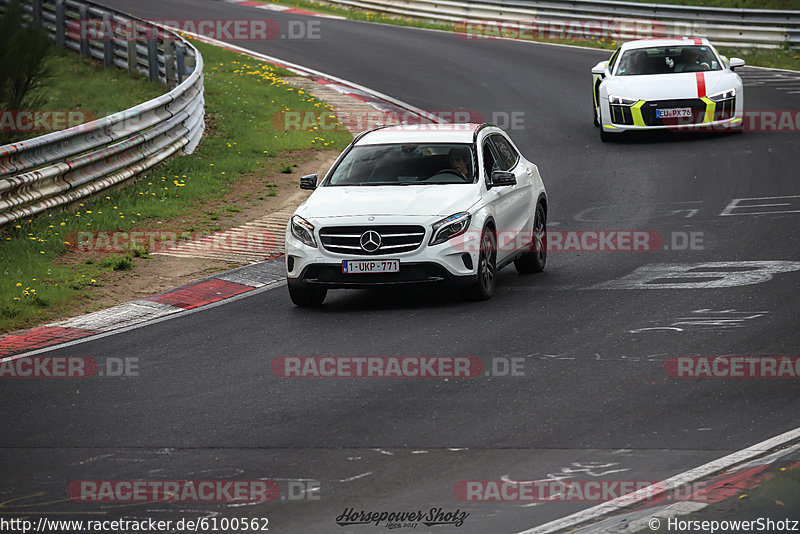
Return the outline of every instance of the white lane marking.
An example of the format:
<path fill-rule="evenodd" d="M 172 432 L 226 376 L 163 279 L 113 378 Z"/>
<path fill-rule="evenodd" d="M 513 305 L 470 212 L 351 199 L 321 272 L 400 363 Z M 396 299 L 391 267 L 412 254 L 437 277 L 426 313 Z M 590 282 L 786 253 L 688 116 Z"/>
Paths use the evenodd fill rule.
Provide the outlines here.
<path fill-rule="evenodd" d="M 576 526 L 646 501 L 655 495 L 670 491 L 687 485 L 700 479 L 720 472 L 733 466 L 755 458 L 781 445 L 800 438 L 800 427 L 754 445 L 680 474 L 638 491 L 628 494 L 537 527 L 522 531 L 516 534 L 548 534 Z"/>
<path fill-rule="evenodd" d="M 642 266 L 625 276 L 589 287 L 588 289 L 609 289 L 613 290 L 626 289 L 712 289 L 745 286 L 770 281 L 776 274 L 792 272 L 800 270 L 800 262 L 790 261 L 733 261 L 731 262 L 713 262 L 678 264 L 651 264 Z"/>
<path fill-rule="evenodd" d="M 338 481 L 341 483 L 349 482 L 372 475 L 374 473 L 372 472 L 368 472 L 364 473 L 347 478 Z"/>
<path fill-rule="evenodd" d="M 633 334 L 651 331 L 675 331 L 680 332 L 685 331 L 681 328 L 677 327 L 648 327 L 632 330 L 627 331 Z"/>
<path fill-rule="evenodd" d="M 723 210 L 719 216 L 733 216 L 790 213 L 800 213 L 800 203 L 794 202 L 769 202 L 760 204 L 746 203 L 749 201 L 768 201 L 790 199 L 800 199 L 800 195 L 789 195 L 787 196 L 763 197 L 737 198 L 731 201 Z M 796 208 L 791 210 L 772 210 L 752 212 L 748 211 L 743 211 L 749 208 L 786 207 L 785 206 Z"/>
<path fill-rule="evenodd" d="M 682 332 L 690 329 L 703 330 L 722 330 L 736 328 L 745 328 L 746 322 L 768 315 L 769 311 L 742 311 L 734 309 L 719 310 L 705 309 L 691 311 L 687 316 L 678 318 L 667 326 L 646 327 L 627 331 L 633 334 L 652 331 L 660 331 L 664 330 Z"/>

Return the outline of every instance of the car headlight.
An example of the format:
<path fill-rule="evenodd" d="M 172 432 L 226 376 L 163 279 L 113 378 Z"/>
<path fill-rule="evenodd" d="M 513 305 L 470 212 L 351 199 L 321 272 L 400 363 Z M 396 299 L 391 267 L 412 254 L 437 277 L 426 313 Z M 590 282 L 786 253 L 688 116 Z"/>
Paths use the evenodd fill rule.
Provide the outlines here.
<path fill-rule="evenodd" d="M 708 98 L 715 102 L 719 102 L 724 100 L 733 99 L 735 96 L 736 92 L 735 88 L 725 90 L 708 96 Z"/>
<path fill-rule="evenodd" d="M 610 105 L 614 105 L 631 106 L 637 103 L 638 99 L 617 96 L 613 95 L 609 95 L 608 99 Z"/>
<path fill-rule="evenodd" d="M 294 215 L 290 222 L 290 226 L 292 235 L 299 240 L 310 247 L 316 248 L 316 245 L 314 237 L 314 226 L 310 223 L 298 215 Z"/>
<path fill-rule="evenodd" d="M 433 231 L 429 245 L 431 246 L 443 243 L 451 238 L 464 233 L 468 229 L 471 218 L 470 214 L 466 212 L 460 212 L 445 218 L 435 223 L 432 227 Z"/>

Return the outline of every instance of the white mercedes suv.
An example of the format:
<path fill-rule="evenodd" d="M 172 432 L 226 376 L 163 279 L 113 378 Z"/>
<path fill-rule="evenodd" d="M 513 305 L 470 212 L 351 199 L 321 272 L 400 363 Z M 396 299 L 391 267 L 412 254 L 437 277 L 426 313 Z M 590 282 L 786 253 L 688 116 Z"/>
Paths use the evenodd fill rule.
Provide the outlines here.
<path fill-rule="evenodd" d="M 494 292 L 496 270 L 513 262 L 520 273 L 540 272 L 545 266 L 546 252 L 543 243 L 548 205 L 546 193 L 537 166 L 524 158 L 504 131 L 489 124 L 429 124 L 382 127 L 360 133 L 339 157 L 320 183 L 316 174 L 302 177 L 299 187 L 315 190 L 296 211 L 287 226 L 285 246 L 288 291 L 296 306 L 321 305 L 329 288 L 362 288 L 393 284 L 452 282 L 464 284 L 472 299 L 487 300 Z"/>

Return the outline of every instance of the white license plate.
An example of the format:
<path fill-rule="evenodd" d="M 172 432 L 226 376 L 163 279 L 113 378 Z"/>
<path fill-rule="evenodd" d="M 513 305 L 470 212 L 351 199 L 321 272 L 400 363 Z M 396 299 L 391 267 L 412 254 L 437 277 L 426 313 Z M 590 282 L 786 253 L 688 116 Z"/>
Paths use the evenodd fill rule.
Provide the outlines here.
<path fill-rule="evenodd" d="M 666 109 L 656 109 L 656 118 L 683 118 L 692 116 L 692 108 L 670 108 Z"/>
<path fill-rule="evenodd" d="M 344 260 L 342 263 L 342 272 L 348 274 L 373 273 L 378 273 L 399 272 L 400 261 L 396 259 L 390 259 L 388 260 Z"/>

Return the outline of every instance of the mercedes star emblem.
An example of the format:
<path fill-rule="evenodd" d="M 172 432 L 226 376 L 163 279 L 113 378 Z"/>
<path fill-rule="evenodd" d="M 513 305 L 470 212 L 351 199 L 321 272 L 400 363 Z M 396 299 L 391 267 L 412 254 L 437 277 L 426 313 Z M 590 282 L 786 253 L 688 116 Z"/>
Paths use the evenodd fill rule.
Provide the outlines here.
<path fill-rule="evenodd" d="M 373 230 L 365 231 L 361 236 L 360 241 L 360 245 L 363 250 L 370 253 L 376 251 L 380 248 L 381 244 L 381 237 L 379 233 Z"/>

